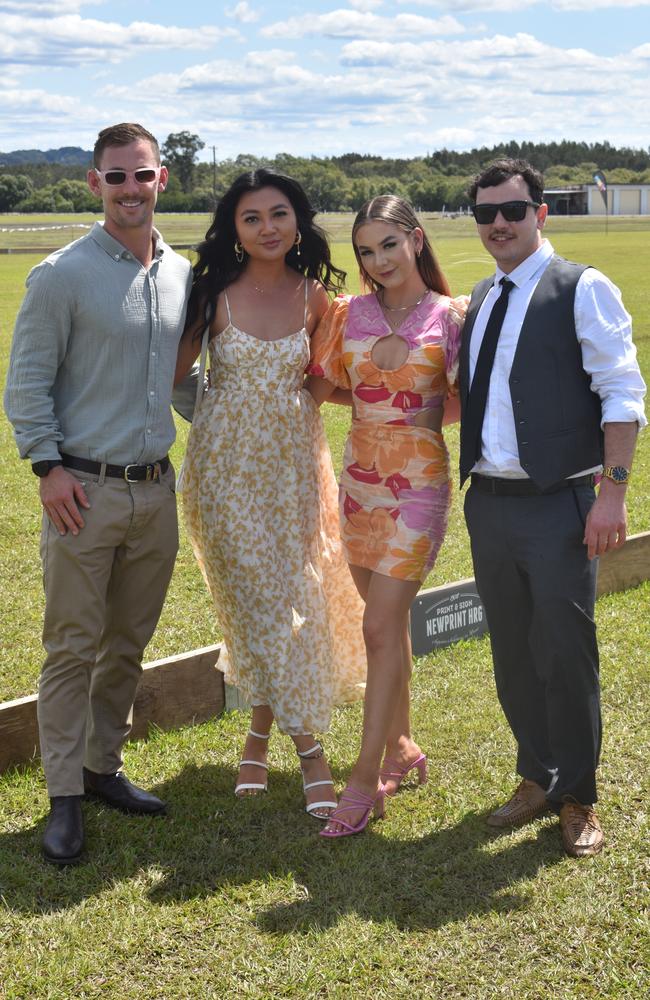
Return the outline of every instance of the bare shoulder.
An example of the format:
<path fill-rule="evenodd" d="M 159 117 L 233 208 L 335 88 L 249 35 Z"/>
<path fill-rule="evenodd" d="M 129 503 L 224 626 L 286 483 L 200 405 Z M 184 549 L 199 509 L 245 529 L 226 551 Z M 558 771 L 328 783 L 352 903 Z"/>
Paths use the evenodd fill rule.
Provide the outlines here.
<path fill-rule="evenodd" d="M 329 297 L 325 288 L 320 282 L 314 279 L 307 279 L 308 283 L 308 296 L 307 300 L 308 328 L 310 332 L 313 330 L 327 310 L 330 302 Z"/>
<path fill-rule="evenodd" d="M 311 308 L 318 308 L 322 311 L 326 310 L 329 304 L 329 297 L 327 291 L 321 282 L 315 279 L 307 279 L 309 283 L 308 290 L 308 301 Z"/>
<path fill-rule="evenodd" d="M 226 296 L 226 290 L 222 290 L 218 295 L 215 302 L 211 303 L 210 340 L 219 334 L 223 332 L 230 322 L 230 316 L 228 310 Z"/>

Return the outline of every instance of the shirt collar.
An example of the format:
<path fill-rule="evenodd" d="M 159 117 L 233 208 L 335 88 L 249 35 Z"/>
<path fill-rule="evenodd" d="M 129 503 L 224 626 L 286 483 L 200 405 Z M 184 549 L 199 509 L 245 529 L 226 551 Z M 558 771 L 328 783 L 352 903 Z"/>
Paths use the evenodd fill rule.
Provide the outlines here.
<path fill-rule="evenodd" d="M 126 259 L 133 259 L 133 254 L 105 230 L 103 223 L 99 222 L 95 222 L 89 234 L 93 239 L 112 259 L 116 260 L 124 257 Z M 154 227 L 152 233 L 154 245 L 154 259 L 161 259 L 164 253 L 165 245 L 160 232 Z"/>
<path fill-rule="evenodd" d="M 152 230 L 152 234 L 154 245 L 154 258 L 159 259 L 163 256 L 165 248 L 165 244 L 160 232 L 154 227 Z"/>
<path fill-rule="evenodd" d="M 520 264 L 511 272 L 507 274 L 497 267 L 494 280 L 494 285 L 497 285 L 504 277 L 508 279 L 518 287 L 522 287 L 527 282 L 534 277 L 538 270 L 545 266 L 553 255 L 554 251 L 552 246 L 548 240 L 544 238 L 540 247 Z"/>

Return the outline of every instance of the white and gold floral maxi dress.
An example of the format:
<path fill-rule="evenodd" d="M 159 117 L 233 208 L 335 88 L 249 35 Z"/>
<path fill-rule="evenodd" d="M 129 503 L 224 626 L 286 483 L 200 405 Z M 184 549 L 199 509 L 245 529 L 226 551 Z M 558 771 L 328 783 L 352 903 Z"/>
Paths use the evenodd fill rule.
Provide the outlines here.
<path fill-rule="evenodd" d="M 327 730 L 332 706 L 362 697 L 367 668 L 362 631 L 363 605 L 355 589 L 342 550 L 339 533 L 337 488 L 320 414 L 310 394 L 302 388 L 304 372 L 309 359 L 310 343 L 306 328 L 274 341 L 263 341 L 234 326 L 226 296 L 229 325 L 210 342 L 211 383 L 194 419 L 188 442 L 183 486 L 184 514 L 193 549 L 213 599 L 226 644 L 217 663 L 227 682 L 236 686 L 251 705 L 270 705 L 280 729 L 291 735 Z"/>

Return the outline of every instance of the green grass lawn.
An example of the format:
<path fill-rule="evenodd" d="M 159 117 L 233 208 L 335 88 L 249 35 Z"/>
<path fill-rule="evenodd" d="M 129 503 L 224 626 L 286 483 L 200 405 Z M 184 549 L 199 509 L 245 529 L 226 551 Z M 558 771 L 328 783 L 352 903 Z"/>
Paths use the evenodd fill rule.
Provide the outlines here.
<path fill-rule="evenodd" d="M 75 870 L 56 872 L 38 859 L 48 800 L 38 765 L 0 777 L 0 1000 L 99 998 L 166 1000 L 213 998 L 377 1000 L 640 1000 L 650 993 L 648 765 L 650 713 L 647 613 L 650 584 L 598 601 L 605 731 L 600 779 L 607 848 L 600 858 L 576 863 L 563 856 L 556 821 L 548 817 L 500 837 L 487 833 L 484 816 L 514 784 L 512 740 L 495 698 L 487 639 L 463 643 L 417 661 L 414 676 L 414 729 L 432 762 L 429 784 L 390 801 L 387 818 L 359 837 L 331 844 L 315 836 L 319 826 L 302 812 L 300 782 L 289 739 L 273 735 L 269 795 L 244 803 L 233 797 L 235 771 L 247 720 L 237 711 L 208 724 L 161 735 L 126 749 L 129 776 L 166 797 L 172 810 L 166 820 L 133 818 L 85 805 L 89 861 Z M 0 700 L 33 692 L 41 660 L 40 629 L 42 610 L 38 540 L 40 519 L 35 478 L 16 456 L 7 420 L 0 419 L 3 494 L 0 583 Z M 606 239 L 602 220 L 552 220 L 547 231 L 559 252 L 602 268 L 621 287 L 635 323 L 635 337 L 646 381 L 650 375 L 649 220 L 611 220 Z M 146 657 L 151 659 L 208 644 L 219 638 L 209 602 L 184 536 L 167 606 Z M 432 221 L 432 235 L 455 292 L 465 291 L 491 268 L 468 219 Z M 11 330 L 25 274 L 38 257 L 0 255 L 0 372 L 4 377 Z M 326 745 L 340 788 L 356 754 L 361 718 L 359 705 L 337 711 Z M 468 546 L 456 496 L 449 533 L 430 585 L 472 575 Z M 650 527 L 650 434 L 642 434 L 629 497 L 631 531 Z M 354 274 L 348 218 L 326 217 L 337 262 Z M 201 235 L 202 217 L 161 218 L 170 240 L 187 243 Z M 331 406 L 325 416 L 336 465 L 340 461 L 348 414 Z M 447 433 L 453 463 L 457 463 L 457 428 Z M 187 429 L 180 426 L 174 461 L 181 458 Z"/>
<path fill-rule="evenodd" d="M 330 844 L 317 837 L 317 824 L 302 811 L 300 783 L 289 739 L 273 735 L 268 796 L 242 802 L 233 795 L 237 761 L 246 728 L 246 717 L 235 711 L 215 722 L 154 737 L 127 750 L 127 773 L 170 801 L 167 819 L 130 818 L 90 805 L 84 806 L 90 861 L 76 869 L 59 873 L 38 860 L 47 802 L 39 769 L 27 769 L 0 779 L 0 995 L 4 1000 L 102 998 L 125 1000 L 177 1000 L 181 998 L 347 1000 L 643 1000 L 650 990 L 648 813 L 649 683 L 646 624 L 650 585 L 600 600 L 605 736 L 601 769 L 601 815 L 609 842 L 600 858 L 573 862 L 562 853 L 556 819 L 547 817 L 500 837 L 488 833 L 484 816 L 513 787 L 513 747 L 493 692 L 488 640 L 467 642 L 417 662 L 413 690 L 415 732 L 430 754 L 430 781 L 421 789 L 402 792 L 388 804 L 387 817 L 358 837 Z M 360 706 L 337 711 L 326 744 L 339 788 L 356 753 L 360 722 Z"/>

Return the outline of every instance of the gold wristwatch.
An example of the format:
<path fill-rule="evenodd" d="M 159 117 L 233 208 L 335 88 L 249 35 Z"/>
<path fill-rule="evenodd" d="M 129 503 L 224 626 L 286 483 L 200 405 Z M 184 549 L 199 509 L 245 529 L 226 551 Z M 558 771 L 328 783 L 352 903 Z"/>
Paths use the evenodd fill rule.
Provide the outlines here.
<path fill-rule="evenodd" d="M 625 467 L 617 465 L 618 466 L 609 466 L 604 468 L 602 474 L 605 477 L 620 485 L 627 485 L 630 479 L 630 471 Z"/>

